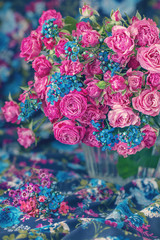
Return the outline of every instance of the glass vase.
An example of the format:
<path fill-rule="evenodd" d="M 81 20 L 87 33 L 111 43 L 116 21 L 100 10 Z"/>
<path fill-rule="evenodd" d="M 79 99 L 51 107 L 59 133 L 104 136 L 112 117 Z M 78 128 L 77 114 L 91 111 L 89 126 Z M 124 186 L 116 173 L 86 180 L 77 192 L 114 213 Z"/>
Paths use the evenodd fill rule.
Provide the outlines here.
<path fill-rule="evenodd" d="M 146 162 L 145 157 L 144 159 L 139 157 L 138 156 L 136 160 L 130 160 L 130 158 L 123 158 L 122 155 L 119 159 L 119 156 L 117 152 L 113 151 L 105 150 L 107 151 L 102 151 L 101 148 L 91 147 L 88 146 L 84 144 L 82 144 L 82 148 L 85 156 L 86 166 L 88 173 L 91 178 L 96 178 L 103 179 L 109 182 L 121 185 L 123 185 L 129 182 L 134 179 L 141 178 L 151 178 L 160 177 L 160 165 L 159 156 L 160 156 L 159 152 L 155 156 L 157 157 L 152 156 L 152 163 L 150 163 Z M 155 149 L 153 149 L 152 154 L 155 154 Z M 156 159 L 156 164 L 155 161 L 155 157 Z"/>

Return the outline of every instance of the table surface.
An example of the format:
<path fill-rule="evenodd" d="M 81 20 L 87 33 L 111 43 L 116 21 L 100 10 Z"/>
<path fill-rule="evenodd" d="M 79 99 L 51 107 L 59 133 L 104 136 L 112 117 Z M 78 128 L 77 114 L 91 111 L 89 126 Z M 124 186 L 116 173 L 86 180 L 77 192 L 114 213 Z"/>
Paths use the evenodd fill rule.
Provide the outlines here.
<path fill-rule="evenodd" d="M 46 142 L 44 139 L 38 147 L 29 151 L 25 151 L 17 145 L 12 129 L 3 127 L 0 131 L 0 137 L 2 145 L 0 151 L 0 159 L 1 157 L 0 167 L 0 239 L 4 240 L 25 239 L 34 239 L 39 240 L 46 239 L 83 240 L 94 239 L 105 240 L 154 239 L 160 239 L 160 194 L 159 196 L 160 183 L 160 179 L 141 179 L 135 180 L 123 186 L 102 180 L 98 179 L 90 179 L 87 174 L 85 166 L 85 161 L 83 153 L 79 146 L 68 146 L 60 144 L 55 141 Z M 65 205 L 63 211 L 58 210 L 55 215 L 52 213 L 46 217 L 42 214 L 38 217 L 30 216 L 21 211 L 19 207 L 14 207 L 8 193 L 8 189 L 17 189 L 22 185 L 29 181 L 33 168 L 50 173 L 54 176 L 54 185 L 56 190 L 60 192 L 64 199 Z M 33 182 L 39 181 L 38 176 Z M 10 200 L 6 206 L 6 199 Z"/>

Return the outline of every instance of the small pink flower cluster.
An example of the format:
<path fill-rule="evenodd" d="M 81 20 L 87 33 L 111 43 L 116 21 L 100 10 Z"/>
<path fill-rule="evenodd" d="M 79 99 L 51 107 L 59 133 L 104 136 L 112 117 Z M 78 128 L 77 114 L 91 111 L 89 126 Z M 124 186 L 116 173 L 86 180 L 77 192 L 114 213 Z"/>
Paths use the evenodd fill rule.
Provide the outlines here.
<path fill-rule="evenodd" d="M 47 171 L 49 170 L 45 170 L 41 169 L 39 170 L 34 170 L 34 171 L 28 182 L 23 186 L 16 190 L 11 190 L 9 191 L 9 195 L 12 205 L 16 207 L 19 206 L 22 212 L 23 212 L 33 217 L 40 217 L 38 216 L 43 215 L 46 217 L 56 213 L 57 211 L 61 214 L 65 215 L 67 214 L 69 210 L 69 205 L 68 207 L 67 202 L 63 201 L 64 200 L 64 196 L 59 192 L 53 189 L 55 188 L 53 181 L 55 177 Z M 37 180 L 35 183 L 35 179 L 38 179 L 38 183 Z"/>
<path fill-rule="evenodd" d="M 45 115 L 53 125 L 53 131 L 56 139 L 65 144 L 75 144 L 82 142 L 91 147 L 102 147 L 114 150 L 125 157 L 143 149 L 152 147 L 155 143 L 158 134 L 157 127 L 153 120 L 159 115 L 160 111 L 160 46 L 159 31 L 155 22 L 150 19 L 142 18 L 138 14 L 131 19 L 124 22 L 119 11 L 112 12 L 111 18 L 106 21 L 103 27 L 96 25 L 96 18 L 97 12 L 87 5 L 84 5 L 80 11 L 82 15 L 78 23 L 71 21 L 69 28 L 68 25 L 68 19 L 63 19 L 60 13 L 53 10 L 44 11 L 39 20 L 39 25 L 37 29 L 31 32 L 30 36 L 22 40 L 20 56 L 25 58 L 26 61 L 32 61 L 32 66 L 35 71 L 34 83 L 27 89 L 30 93 L 23 99 L 23 103 L 27 100 L 35 99 L 42 104 L 42 109 Z M 6 102 L 2 110 L 7 122 L 19 123 L 20 119 L 19 115 L 22 110 L 17 103 L 12 101 Z M 21 145 L 28 147 L 35 141 L 35 136 L 32 130 L 22 128 L 18 128 L 18 140 Z M 107 129 L 108 135 L 103 134 Z M 125 137 L 125 134 L 131 137 Z"/>

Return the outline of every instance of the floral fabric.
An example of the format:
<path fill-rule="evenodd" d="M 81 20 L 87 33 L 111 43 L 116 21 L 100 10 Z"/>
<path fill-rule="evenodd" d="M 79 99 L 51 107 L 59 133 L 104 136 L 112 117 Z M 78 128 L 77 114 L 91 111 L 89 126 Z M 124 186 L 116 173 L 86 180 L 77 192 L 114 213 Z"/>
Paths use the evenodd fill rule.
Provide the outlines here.
<path fill-rule="evenodd" d="M 84 156 L 80 146 L 65 146 L 55 141 L 45 143 L 42 141 L 38 149 L 33 149 L 29 152 L 22 150 L 15 141 L 14 133 L 14 129 L 8 129 L 6 125 L 0 133 L 2 147 L 1 145 L 0 156 L 1 160 L 0 169 L 0 239 L 4 240 L 25 239 L 47 240 L 52 239 L 56 239 L 73 240 L 77 239 L 114 240 L 145 239 L 160 239 L 160 196 L 159 192 L 160 188 L 160 179 L 137 179 L 124 186 L 120 186 L 100 179 L 90 179 L 86 172 Z M 63 203 L 59 210 L 46 217 L 42 214 L 34 217 L 25 213 L 21 208 L 13 206 L 10 195 L 11 190 L 18 189 L 29 181 L 32 174 L 35 170 L 40 171 L 47 171 L 55 177 L 52 183 L 61 194 L 58 200 L 54 197 L 52 205 L 59 204 L 63 199 Z M 38 177 L 34 179 L 34 183 L 39 181 Z M 47 194 L 43 188 L 42 190 L 43 194 Z M 47 191 L 51 191 L 49 187 Z"/>

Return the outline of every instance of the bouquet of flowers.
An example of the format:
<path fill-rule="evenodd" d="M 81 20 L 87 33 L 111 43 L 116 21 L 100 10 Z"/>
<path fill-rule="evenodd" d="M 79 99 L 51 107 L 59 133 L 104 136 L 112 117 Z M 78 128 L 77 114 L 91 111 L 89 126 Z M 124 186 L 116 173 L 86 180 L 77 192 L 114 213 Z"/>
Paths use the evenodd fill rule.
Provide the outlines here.
<path fill-rule="evenodd" d="M 26 148 L 37 140 L 37 130 L 42 123 L 47 119 L 53 124 L 53 132 L 56 139 L 62 143 L 67 144 L 75 144 L 82 142 L 89 146 L 116 151 L 125 157 L 145 148 L 150 148 L 154 145 L 158 135 L 159 124 L 158 123 L 158 117 L 160 110 L 160 47 L 159 30 L 154 21 L 150 19 L 142 18 L 139 12 L 132 18 L 126 15 L 126 19 L 122 18 L 119 10 L 111 12 L 111 18 L 105 17 L 101 25 L 97 22 L 98 12 L 93 9 L 88 5 L 84 5 L 80 10 L 81 16 L 79 21 L 69 16 L 63 19 L 60 13 L 53 10 L 44 11 L 39 20 L 39 25 L 37 29 L 31 32 L 30 36 L 23 39 L 21 46 L 21 51 L 20 56 L 25 58 L 25 61 L 32 62 L 32 66 L 35 71 L 34 81 L 29 81 L 27 87 L 21 88 L 25 91 L 20 95 L 19 99 L 20 103 L 16 103 L 10 96 L 10 101 L 6 102 L 2 110 L 6 120 L 13 123 L 22 124 L 22 126 L 17 128 L 18 136 L 18 142 Z M 41 123 L 37 127 L 37 122 L 33 121 L 34 117 L 32 113 L 42 110 L 44 116 Z"/>

